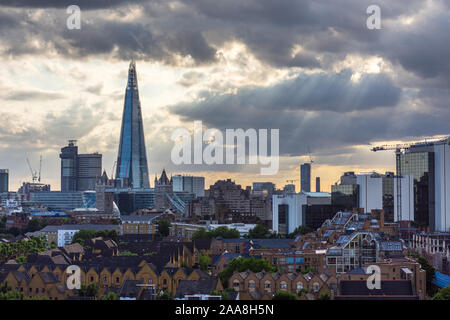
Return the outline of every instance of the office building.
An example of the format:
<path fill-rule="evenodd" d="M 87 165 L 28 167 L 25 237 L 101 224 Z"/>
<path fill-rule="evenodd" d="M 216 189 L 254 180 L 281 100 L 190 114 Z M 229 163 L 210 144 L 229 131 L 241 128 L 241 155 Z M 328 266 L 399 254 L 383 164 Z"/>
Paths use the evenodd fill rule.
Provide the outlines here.
<path fill-rule="evenodd" d="M 295 186 L 294 184 L 288 184 L 284 186 L 283 191 L 285 193 L 296 193 Z"/>
<path fill-rule="evenodd" d="M 324 221 L 331 218 L 334 214 L 331 202 L 331 194 L 324 192 L 317 193 L 313 192 L 303 192 L 299 193 L 287 193 L 280 195 L 273 195 L 272 202 L 272 229 L 276 232 L 283 234 L 288 234 L 293 232 L 298 227 L 303 225 L 312 228 L 320 227 Z"/>
<path fill-rule="evenodd" d="M 62 148 L 60 153 L 61 163 L 61 192 L 70 192 L 77 191 L 77 166 L 78 148 L 75 144 L 77 140 L 69 140 L 68 145 Z"/>
<path fill-rule="evenodd" d="M 77 190 L 79 191 L 94 190 L 96 181 L 99 178 L 102 171 L 102 155 L 97 153 L 91 154 L 82 154 L 78 155 L 78 163 L 77 186 Z"/>
<path fill-rule="evenodd" d="M 298 193 L 300 194 L 291 193 L 287 193 L 282 195 L 273 195 L 272 203 L 273 221 L 273 231 L 285 235 L 293 232 L 295 228 L 303 224 L 302 205 L 307 204 L 307 198 L 306 194 Z"/>
<path fill-rule="evenodd" d="M 371 212 L 372 210 L 376 210 L 383 209 L 383 176 L 377 173 L 374 172 L 370 173 L 363 173 L 357 175 L 357 183 L 359 186 L 359 208 L 364 209 L 364 212 Z"/>
<path fill-rule="evenodd" d="M 358 201 L 359 193 L 359 187 L 357 183 L 357 179 L 354 172 L 345 172 L 340 178 L 340 183 L 331 186 L 332 196 L 332 204 L 336 211 L 351 211 L 355 208 L 359 207 Z"/>
<path fill-rule="evenodd" d="M 266 195 L 270 196 L 274 193 L 275 189 L 275 187 L 274 183 L 270 182 L 253 182 L 252 193 L 255 195 Z"/>
<path fill-rule="evenodd" d="M 137 76 L 135 62 L 131 61 L 128 72 L 128 80 L 125 95 L 124 105 L 121 129 L 119 146 L 116 171 L 116 179 L 120 179 L 122 187 L 139 188 L 150 188 L 149 180 L 145 141 L 140 101 L 139 96 Z"/>
<path fill-rule="evenodd" d="M 450 137 L 442 140 L 432 142 L 416 143 L 401 151 L 400 157 L 400 175 L 411 175 L 414 179 L 414 221 L 421 226 L 429 226 L 432 231 L 450 231 L 450 169 Z"/>
<path fill-rule="evenodd" d="M 305 163 L 301 165 L 300 170 L 300 175 L 301 189 L 300 191 L 310 192 L 311 190 L 311 163 Z"/>
<path fill-rule="evenodd" d="M 89 154 L 78 154 L 78 146 L 76 146 L 76 140 L 69 140 L 68 145 L 62 148 L 60 153 L 61 163 L 61 192 L 72 192 L 79 191 L 94 190 L 97 179 L 102 175 L 102 155 L 97 153 Z"/>
<path fill-rule="evenodd" d="M 49 192 L 44 192 L 30 193 L 30 201 L 38 203 L 43 205 L 47 207 L 49 211 L 70 211 L 76 208 L 80 208 L 84 206 L 84 200 L 87 198 L 83 196 L 83 192 L 77 192 L 79 191 L 71 192 L 66 192 L 53 191 Z"/>
<path fill-rule="evenodd" d="M 195 194 L 196 197 L 201 197 L 205 195 L 205 178 L 197 176 L 188 176 L 176 175 L 172 177 L 173 183 L 173 192 L 185 192 Z"/>
<path fill-rule="evenodd" d="M 9 170 L 7 169 L 0 169 L 0 193 L 9 192 Z"/>
<path fill-rule="evenodd" d="M 403 176 L 394 178 L 394 187 L 393 198 L 394 202 L 393 206 L 394 214 L 393 218 L 395 222 L 400 221 L 414 221 L 414 180 L 412 176 L 408 175 Z M 398 195 L 398 188 L 397 179 L 401 179 L 400 188 L 400 198 Z M 401 206 L 398 205 L 398 201 L 401 201 Z"/>

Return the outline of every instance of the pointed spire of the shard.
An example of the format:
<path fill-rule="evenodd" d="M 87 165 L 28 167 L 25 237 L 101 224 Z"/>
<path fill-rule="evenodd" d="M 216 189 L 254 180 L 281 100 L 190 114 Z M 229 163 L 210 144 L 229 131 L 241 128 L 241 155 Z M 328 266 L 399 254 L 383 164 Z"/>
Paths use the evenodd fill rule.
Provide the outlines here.
<path fill-rule="evenodd" d="M 118 156 L 116 174 L 116 178 L 122 180 L 122 187 L 141 188 L 149 188 L 149 184 L 148 169 L 144 136 L 142 116 L 137 81 L 136 62 L 132 60 L 129 65 L 127 87 L 126 87 L 121 130 Z"/>

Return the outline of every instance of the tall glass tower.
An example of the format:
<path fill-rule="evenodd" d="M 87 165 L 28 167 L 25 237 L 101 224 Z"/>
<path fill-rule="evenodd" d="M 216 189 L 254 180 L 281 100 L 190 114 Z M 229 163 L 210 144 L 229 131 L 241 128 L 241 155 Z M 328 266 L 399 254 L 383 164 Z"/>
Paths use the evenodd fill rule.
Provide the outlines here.
<path fill-rule="evenodd" d="M 122 182 L 122 187 L 139 188 L 149 188 L 148 168 L 147 161 L 144 135 L 141 108 L 139 97 L 136 68 L 134 60 L 130 64 L 128 74 L 128 81 L 126 89 L 122 122 L 116 170 L 116 178 Z"/>

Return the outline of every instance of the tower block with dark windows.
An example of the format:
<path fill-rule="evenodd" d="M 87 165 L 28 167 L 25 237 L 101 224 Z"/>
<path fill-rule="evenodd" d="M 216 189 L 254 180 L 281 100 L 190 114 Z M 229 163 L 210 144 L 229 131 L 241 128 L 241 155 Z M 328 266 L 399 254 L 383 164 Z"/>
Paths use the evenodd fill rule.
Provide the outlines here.
<path fill-rule="evenodd" d="M 115 179 L 121 181 L 121 186 L 135 189 L 140 188 L 149 188 L 149 179 L 142 117 L 141 106 L 139 97 L 136 67 L 134 59 L 130 64 L 128 72 L 128 80 L 126 89 L 121 130 Z"/>

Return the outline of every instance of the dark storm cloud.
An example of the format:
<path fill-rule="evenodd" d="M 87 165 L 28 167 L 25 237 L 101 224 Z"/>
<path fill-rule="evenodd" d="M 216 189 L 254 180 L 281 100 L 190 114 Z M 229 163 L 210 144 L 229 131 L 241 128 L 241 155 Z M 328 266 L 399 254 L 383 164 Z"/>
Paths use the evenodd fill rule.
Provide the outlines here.
<path fill-rule="evenodd" d="M 336 153 L 345 152 L 344 146 L 361 145 L 367 145 L 374 141 L 388 140 L 423 136 L 448 134 L 448 119 L 450 119 L 450 110 L 446 110 L 438 114 L 428 113 L 421 113 L 412 109 L 405 109 L 399 106 L 395 108 L 385 108 L 358 112 L 346 113 L 329 111 L 313 112 L 301 110 L 296 111 L 271 109 L 260 109 L 248 105 L 244 106 L 235 104 L 218 108 L 208 109 L 208 99 L 204 103 L 204 112 L 197 112 L 197 109 L 192 110 L 184 104 L 178 108 L 174 108 L 184 121 L 202 120 L 204 125 L 210 128 L 217 128 L 221 130 L 239 128 L 272 129 L 280 129 L 280 153 L 286 155 L 304 155 L 309 147 L 312 153 L 329 148 L 337 149 Z"/>
<path fill-rule="evenodd" d="M 17 8 L 66 8 L 71 5 L 77 5 L 83 9 L 96 9 L 111 8 L 127 4 L 141 2 L 138 0 L 74 0 L 11 0 L 0 0 L 0 6 L 10 7 Z"/>
<path fill-rule="evenodd" d="M 351 70 L 345 70 L 339 73 L 321 73 L 308 75 L 301 73 L 293 79 L 284 81 L 269 88 L 263 87 L 248 87 L 240 88 L 236 94 L 217 94 L 204 92 L 201 97 L 201 101 L 186 105 L 182 104 L 170 108 L 174 113 L 192 118 L 200 118 L 205 113 L 219 114 L 227 112 L 228 108 L 254 108 L 255 112 L 266 110 L 274 110 L 280 112 L 287 110 L 298 110 L 321 111 L 326 110 L 342 112 L 359 111 L 380 107 L 391 107 L 397 105 L 402 90 L 395 86 L 386 74 L 363 74 L 357 83 L 351 80 L 352 74 Z"/>
<path fill-rule="evenodd" d="M 2 23 L 20 22 L 20 26 L 2 36 L 3 51 L 9 55 L 55 52 L 73 58 L 103 54 L 115 53 L 117 58 L 127 60 L 131 58 L 159 61 L 169 64 L 178 64 L 177 56 L 186 57 L 190 55 L 197 64 L 216 62 L 216 49 L 230 41 L 241 41 L 260 60 L 276 67 L 300 67 L 310 69 L 327 69 L 332 63 L 340 61 L 348 54 L 379 55 L 422 77 L 437 77 L 450 78 L 448 63 L 442 59 L 450 52 L 450 42 L 446 41 L 449 30 L 449 8 L 438 2 L 427 2 L 419 0 L 397 1 L 380 0 L 375 3 L 381 7 L 383 30 L 372 31 L 366 27 L 367 7 L 373 4 L 373 0 L 326 0 L 322 1 L 292 0 L 234 0 L 220 1 L 198 0 L 181 0 L 169 3 L 161 0 L 145 1 L 118 0 L 114 1 L 77 1 L 82 10 L 82 30 L 67 30 L 64 23 L 67 16 L 65 12 L 66 1 L 28 1 L 1 1 L 0 5 L 9 12 L 11 7 L 24 8 L 48 8 L 40 21 L 31 21 L 24 11 L 12 18 L 13 13 L 8 13 L 8 19 L 1 19 Z M 423 10 L 428 5 L 438 6 L 427 17 L 408 27 L 391 27 L 394 20 Z M 116 15 L 120 16 L 129 13 L 129 5 L 134 5 L 142 9 L 144 13 L 133 21 L 124 22 L 107 19 L 113 10 L 105 9 L 113 6 Z M 43 44 L 38 48 L 31 46 L 30 37 Z M 298 45 L 304 49 L 294 56 L 293 49 Z M 83 9 L 104 9 L 84 12 Z"/>

